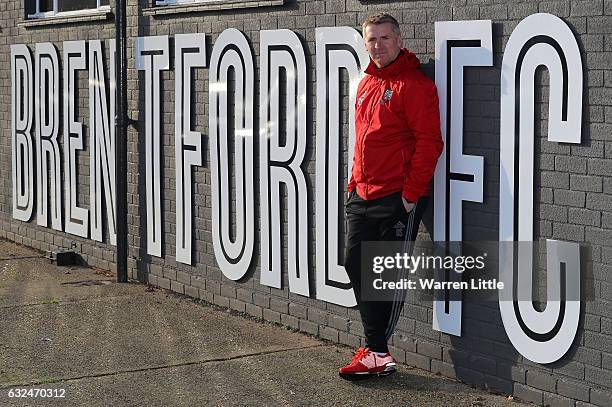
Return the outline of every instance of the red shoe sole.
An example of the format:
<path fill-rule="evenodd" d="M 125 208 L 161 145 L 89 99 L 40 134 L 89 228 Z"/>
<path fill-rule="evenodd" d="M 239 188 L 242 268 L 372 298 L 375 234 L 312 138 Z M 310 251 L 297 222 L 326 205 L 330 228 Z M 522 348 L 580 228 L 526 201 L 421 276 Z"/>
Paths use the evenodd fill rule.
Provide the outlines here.
<path fill-rule="evenodd" d="M 383 377 L 388 376 L 396 372 L 396 370 L 394 367 L 391 369 L 385 370 L 378 373 L 365 373 L 357 374 L 345 373 L 339 372 L 339 376 L 345 380 L 350 381 L 356 381 L 365 380 L 374 377 Z"/>

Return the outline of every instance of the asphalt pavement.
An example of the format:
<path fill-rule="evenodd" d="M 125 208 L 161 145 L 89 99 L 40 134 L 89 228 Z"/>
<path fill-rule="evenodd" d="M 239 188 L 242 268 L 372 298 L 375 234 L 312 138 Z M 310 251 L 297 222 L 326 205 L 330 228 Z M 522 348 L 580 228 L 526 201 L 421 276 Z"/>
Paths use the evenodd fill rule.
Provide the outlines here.
<path fill-rule="evenodd" d="M 0 239 L 0 406 L 314 406 L 521 406 L 517 402 L 405 365 L 400 365 L 397 373 L 388 377 L 348 383 L 337 376 L 337 368 L 350 360 L 352 350 L 297 332 L 182 296 L 135 282 L 118 284 L 110 273 L 86 267 L 59 267 L 31 249 Z"/>

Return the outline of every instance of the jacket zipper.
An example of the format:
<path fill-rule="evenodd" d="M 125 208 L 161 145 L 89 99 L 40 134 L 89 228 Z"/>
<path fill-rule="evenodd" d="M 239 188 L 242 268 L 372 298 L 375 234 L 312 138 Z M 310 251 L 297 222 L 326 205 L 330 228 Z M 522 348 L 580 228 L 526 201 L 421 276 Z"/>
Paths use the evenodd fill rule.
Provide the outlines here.
<path fill-rule="evenodd" d="M 361 148 L 361 153 L 362 163 L 361 167 L 362 175 L 366 181 L 365 192 L 364 199 L 367 199 L 368 193 L 369 184 L 367 176 L 365 170 L 365 157 L 364 153 L 365 141 L 373 116 L 373 112 L 376 106 L 376 103 L 371 103 L 370 111 L 369 113 L 367 126 L 364 132 L 362 137 Z M 382 82 L 382 78 L 378 78 L 378 82 Z"/>

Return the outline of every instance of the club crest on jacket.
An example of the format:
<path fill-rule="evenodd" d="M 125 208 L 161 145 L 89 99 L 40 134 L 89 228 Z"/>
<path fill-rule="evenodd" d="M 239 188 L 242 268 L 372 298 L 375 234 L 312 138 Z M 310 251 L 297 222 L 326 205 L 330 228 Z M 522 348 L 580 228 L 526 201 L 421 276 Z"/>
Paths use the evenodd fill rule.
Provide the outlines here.
<path fill-rule="evenodd" d="M 391 98 L 393 94 L 393 90 L 390 89 L 386 89 L 384 93 L 381 102 L 381 104 L 386 104 L 384 103 L 390 102 Z"/>

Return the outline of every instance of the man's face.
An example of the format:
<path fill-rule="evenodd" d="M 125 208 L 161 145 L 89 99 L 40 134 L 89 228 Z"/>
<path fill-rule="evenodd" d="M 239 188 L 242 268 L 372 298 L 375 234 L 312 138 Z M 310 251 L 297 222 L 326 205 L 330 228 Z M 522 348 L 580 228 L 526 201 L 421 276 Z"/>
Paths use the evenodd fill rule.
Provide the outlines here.
<path fill-rule="evenodd" d="M 367 51 L 377 67 L 382 68 L 394 61 L 399 54 L 402 43 L 401 37 L 393 31 L 393 25 L 390 23 L 383 23 L 381 24 L 370 24 L 366 26 L 364 33 L 364 39 Z"/>

